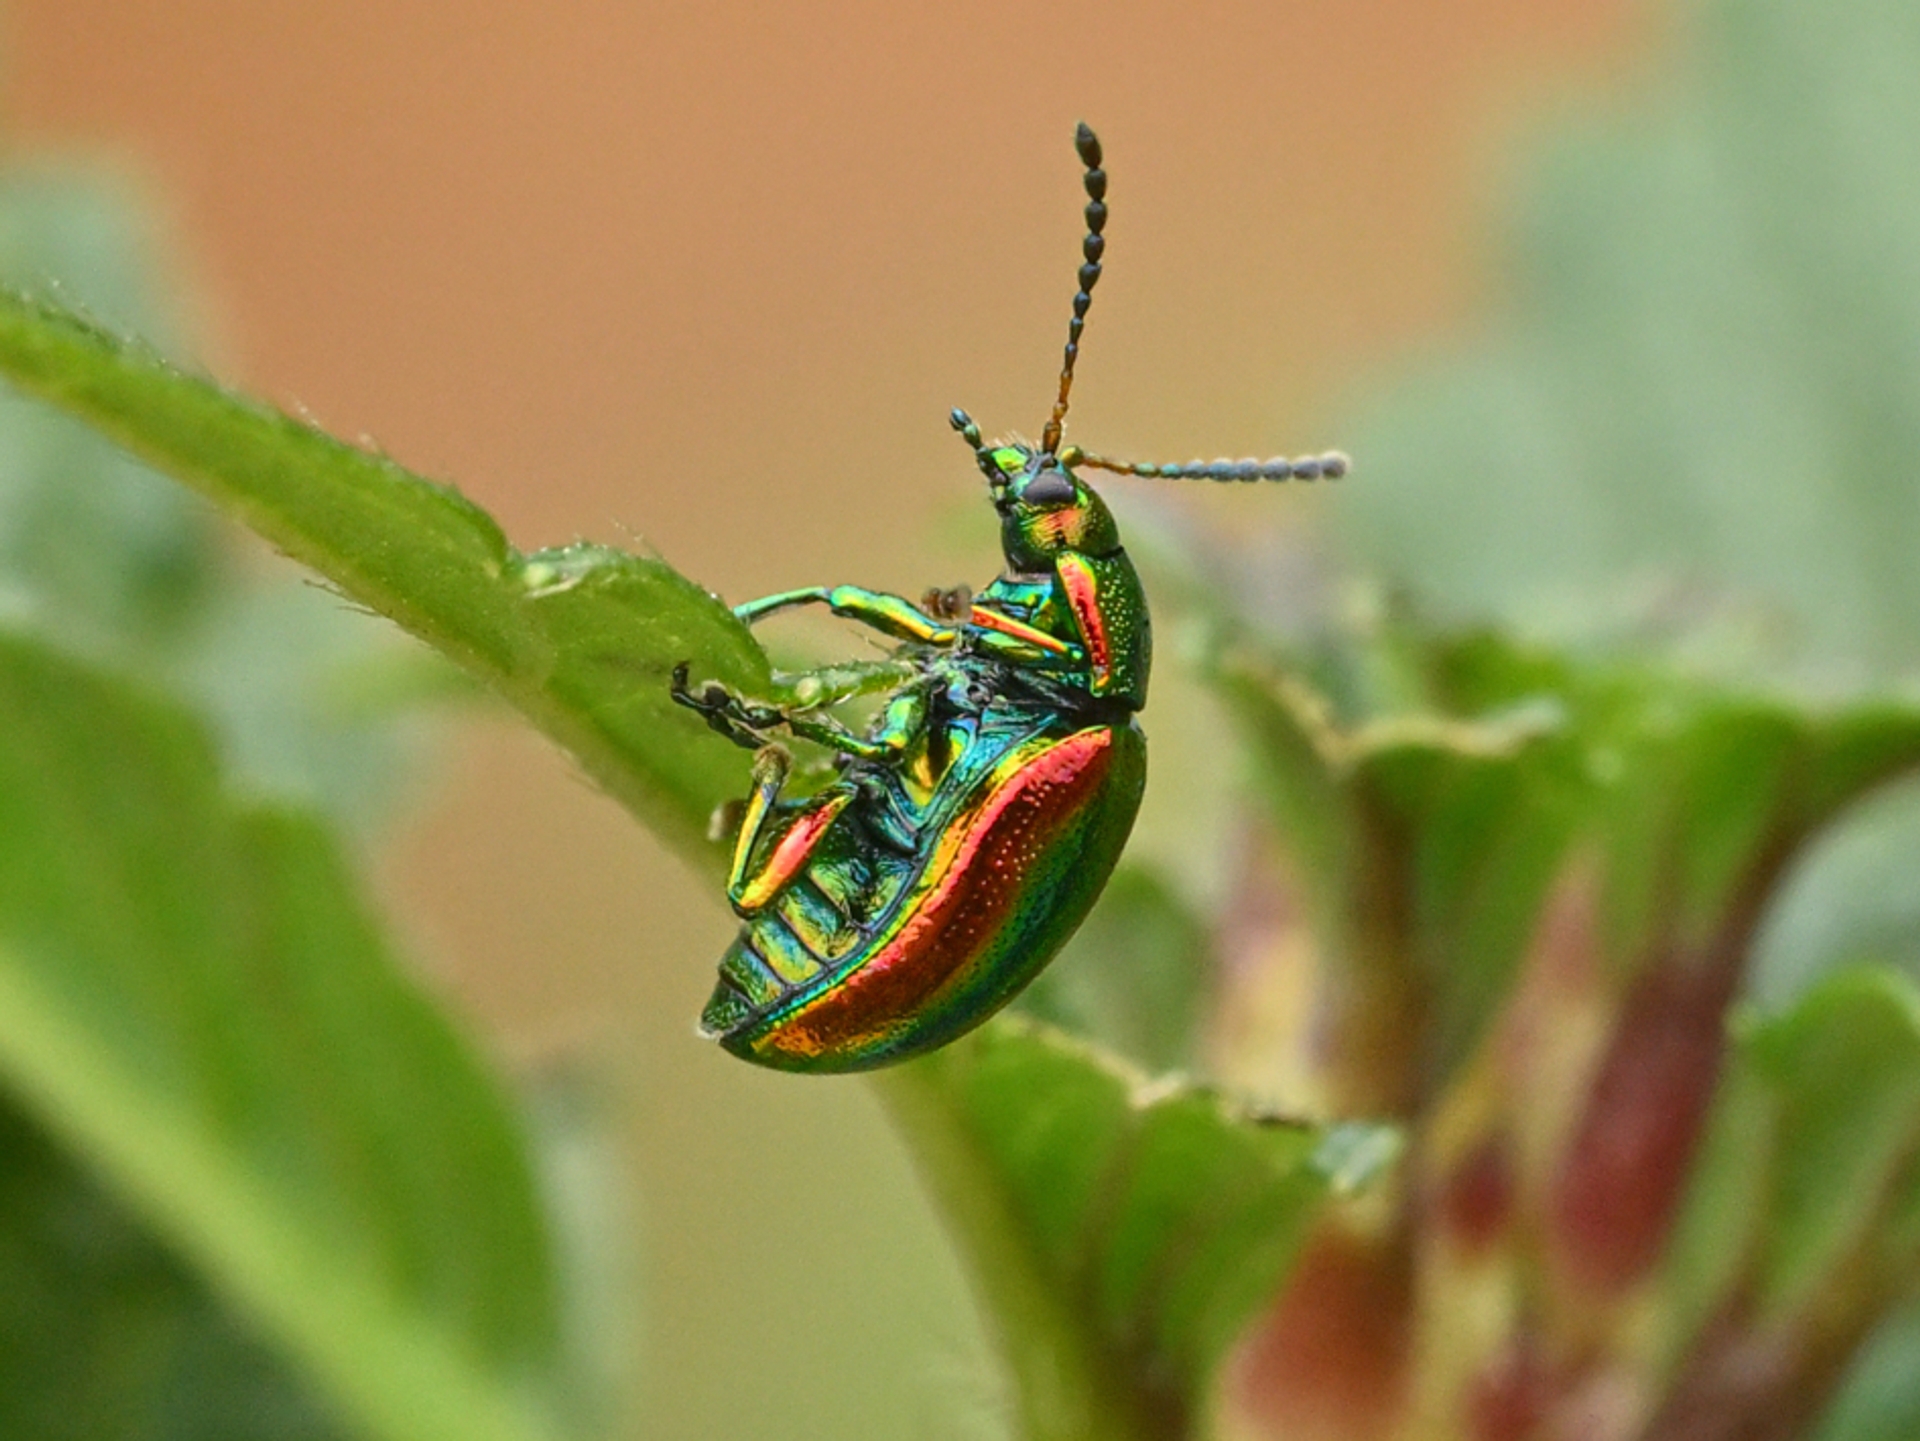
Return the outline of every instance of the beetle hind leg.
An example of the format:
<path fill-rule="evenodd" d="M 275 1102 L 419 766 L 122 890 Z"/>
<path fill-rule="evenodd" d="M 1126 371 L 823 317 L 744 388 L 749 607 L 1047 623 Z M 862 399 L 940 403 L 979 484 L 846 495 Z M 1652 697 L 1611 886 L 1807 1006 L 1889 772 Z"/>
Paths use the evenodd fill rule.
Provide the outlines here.
<path fill-rule="evenodd" d="M 807 865 L 819 841 L 854 796 L 850 788 L 830 788 L 787 810 L 791 818 L 770 845 L 762 846 L 792 762 L 789 753 L 779 745 L 766 745 L 755 754 L 751 787 L 732 856 L 727 893 L 736 912 L 746 919 L 764 910 Z"/>

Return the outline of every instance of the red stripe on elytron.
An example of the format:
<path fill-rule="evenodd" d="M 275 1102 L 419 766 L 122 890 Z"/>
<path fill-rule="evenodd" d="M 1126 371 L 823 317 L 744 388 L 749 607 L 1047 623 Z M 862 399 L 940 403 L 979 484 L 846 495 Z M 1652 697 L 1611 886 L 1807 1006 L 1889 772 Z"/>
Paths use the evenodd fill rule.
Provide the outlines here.
<path fill-rule="evenodd" d="M 971 607 L 971 620 L 976 626 L 1004 634 L 1040 649 L 1054 653 L 1066 653 L 1070 648 L 1068 643 L 1001 613 L 976 604 Z"/>
<path fill-rule="evenodd" d="M 1098 600 L 1097 581 L 1090 567 L 1076 555 L 1069 554 L 1058 557 L 1057 570 L 1069 603 L 1086 641 L 1095 694 L 1103 693 L 1110 679 L 1111 669 L 1111 648 Z"/>
<path fill-rule="evenodd" d="M 852 799 L 852 792 L 842 791 L 810 811 L 802 814 L 782 836 L 765 866 L 742 891 L 736 904 L 750 912 L 764 907 L 801 869 L 821 835 Z"/>
<path fill-rule="evenodd" d="M 947 984 L 963 976 L 1002 931 L 1024 897 L 1023 881 L 1063 821 L 1079 816 L 1110 772 L 1113 732 L 1096 726 L 1049 744 L 986 797 L 974 815 L 928 865 L 938 878 L 917 906 L 908 899 L 906 921 L 866 964 L 774 1027 L 754 1049 L 803 1056 L 858 1053 L 882 1043 L 890 1033 L 919 1015 Z"/>

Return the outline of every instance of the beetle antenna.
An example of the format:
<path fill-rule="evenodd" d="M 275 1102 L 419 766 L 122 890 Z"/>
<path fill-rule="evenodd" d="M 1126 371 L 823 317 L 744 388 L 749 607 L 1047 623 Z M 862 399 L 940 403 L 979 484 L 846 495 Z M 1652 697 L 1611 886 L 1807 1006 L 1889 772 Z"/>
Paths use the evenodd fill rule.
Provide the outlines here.
<path fill-rule="evenodd" d="M 1091 301 L 1091 292 L 1102 272 L 1101 259 L 1105 245 L 1103 234 L 1108 212 L 1105 200 L 1108 178 L 1102 166 L 1102 150 L 1096 134 L 1085 122 L 1079 122 L 1074 143 L 1085 168 L 1083 183 L 1089 200 L 1084 212 L 1088 232 L 1083 241 L 1083 263 L 1078 272 L 1078 290 L 1074 298 L 1057 398 L 1042 434 L 1040 449 L 1044 455 L 1054 456 L 1060 443 L 1084 323 Z"/>
<path fill-rule="evenodd" d="M 956 407 L 950 411 L 948 419 L 951 426 L 978 455 L 985 448 L 979 427 L 964 409 Z"/>
<path fill-rule="evenodd" d="M 956 407 L 949 414 L 949 424 L 973 450 L 977 464 L 990 481 L 997 478 L 997 471 L 990 457 L 979 427 L 964 409 Z"/>
<path fill-rule="evenodd" d="M 1142 477 L 1228 481 L 1337 479 L 1346 475 L 1350 466 L 1350 457 L 1338 451 L 1296 458 L 1194 460 L 1181 464 L 1156 464 L 1122 461 L 1082 451 L 1076 446 L 1070 446 L 1059 456 L 1064 465 L 1082 466 Z"/>

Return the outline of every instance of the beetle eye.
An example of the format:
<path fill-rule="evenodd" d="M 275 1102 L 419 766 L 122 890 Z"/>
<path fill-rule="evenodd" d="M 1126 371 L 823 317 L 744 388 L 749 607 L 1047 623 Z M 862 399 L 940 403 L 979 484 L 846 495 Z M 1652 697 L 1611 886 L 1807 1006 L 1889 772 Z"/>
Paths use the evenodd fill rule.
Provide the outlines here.
<path fill-rule="evenodd" d="M 1020 496 L 1022 502 L 1029 505 L 1044 506 L 1072 502 L 1075 494 L 1073 483 L 1063 470 L 1051 467 L 1040 471 L 1028 481 Z"/>

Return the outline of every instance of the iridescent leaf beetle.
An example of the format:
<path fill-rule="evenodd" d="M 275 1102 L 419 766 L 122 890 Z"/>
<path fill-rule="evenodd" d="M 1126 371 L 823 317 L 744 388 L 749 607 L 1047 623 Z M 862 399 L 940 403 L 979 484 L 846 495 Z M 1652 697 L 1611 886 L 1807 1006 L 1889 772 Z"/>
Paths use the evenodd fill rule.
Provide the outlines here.
<path fill-rule="evenodd" d="M 979 594 L 931 592 L 921 603 L 848 585 L 784 591 L 734 608 L 749 625 L 787 608 L 818 604 L 894 639 L 911 672 L 860 734 L 819 706 L 774 706 L 740 697 L 715 682 L 693 688 L 684 664 L 674 670 L 672 698 L 701 713 L 717 732 L 757 753 L 731 859 L 727 896 L 745 924 L 724 957 L 700 1027 L 735 1055 L 768 1067 L 801 1072 L 852 1072 L 895 1063 L 949 1043 L 1005 1006 L 1054 956 L 1091 909 L 1119 858 L 1144 792 L 1146 742 L 1135 718 L 1146 698 L 1151 646 L 1146 599 L 1108 508 L 1077 472 L 1089 468 L 1147 477 L 1244 481 L 1344 475 L 1344 455 L 1157 465 L 1120 462 L 1061 443 L 1079 343 L 1103 257 L 1107 180 L 1097 136 L 1083 122 L 1075 137 L 1084 172 L 1086 232 L 1056 401 L 1038 442 L 985 444 L 976 423 L 956 408 L 949 421 L 973 451 L 999 517 L 1006 570 Z M 824 745 L 834 756 L 838 777 L 804 800 L 782 800 L 791 756 L 770 738 L 780 731 Z"/>

